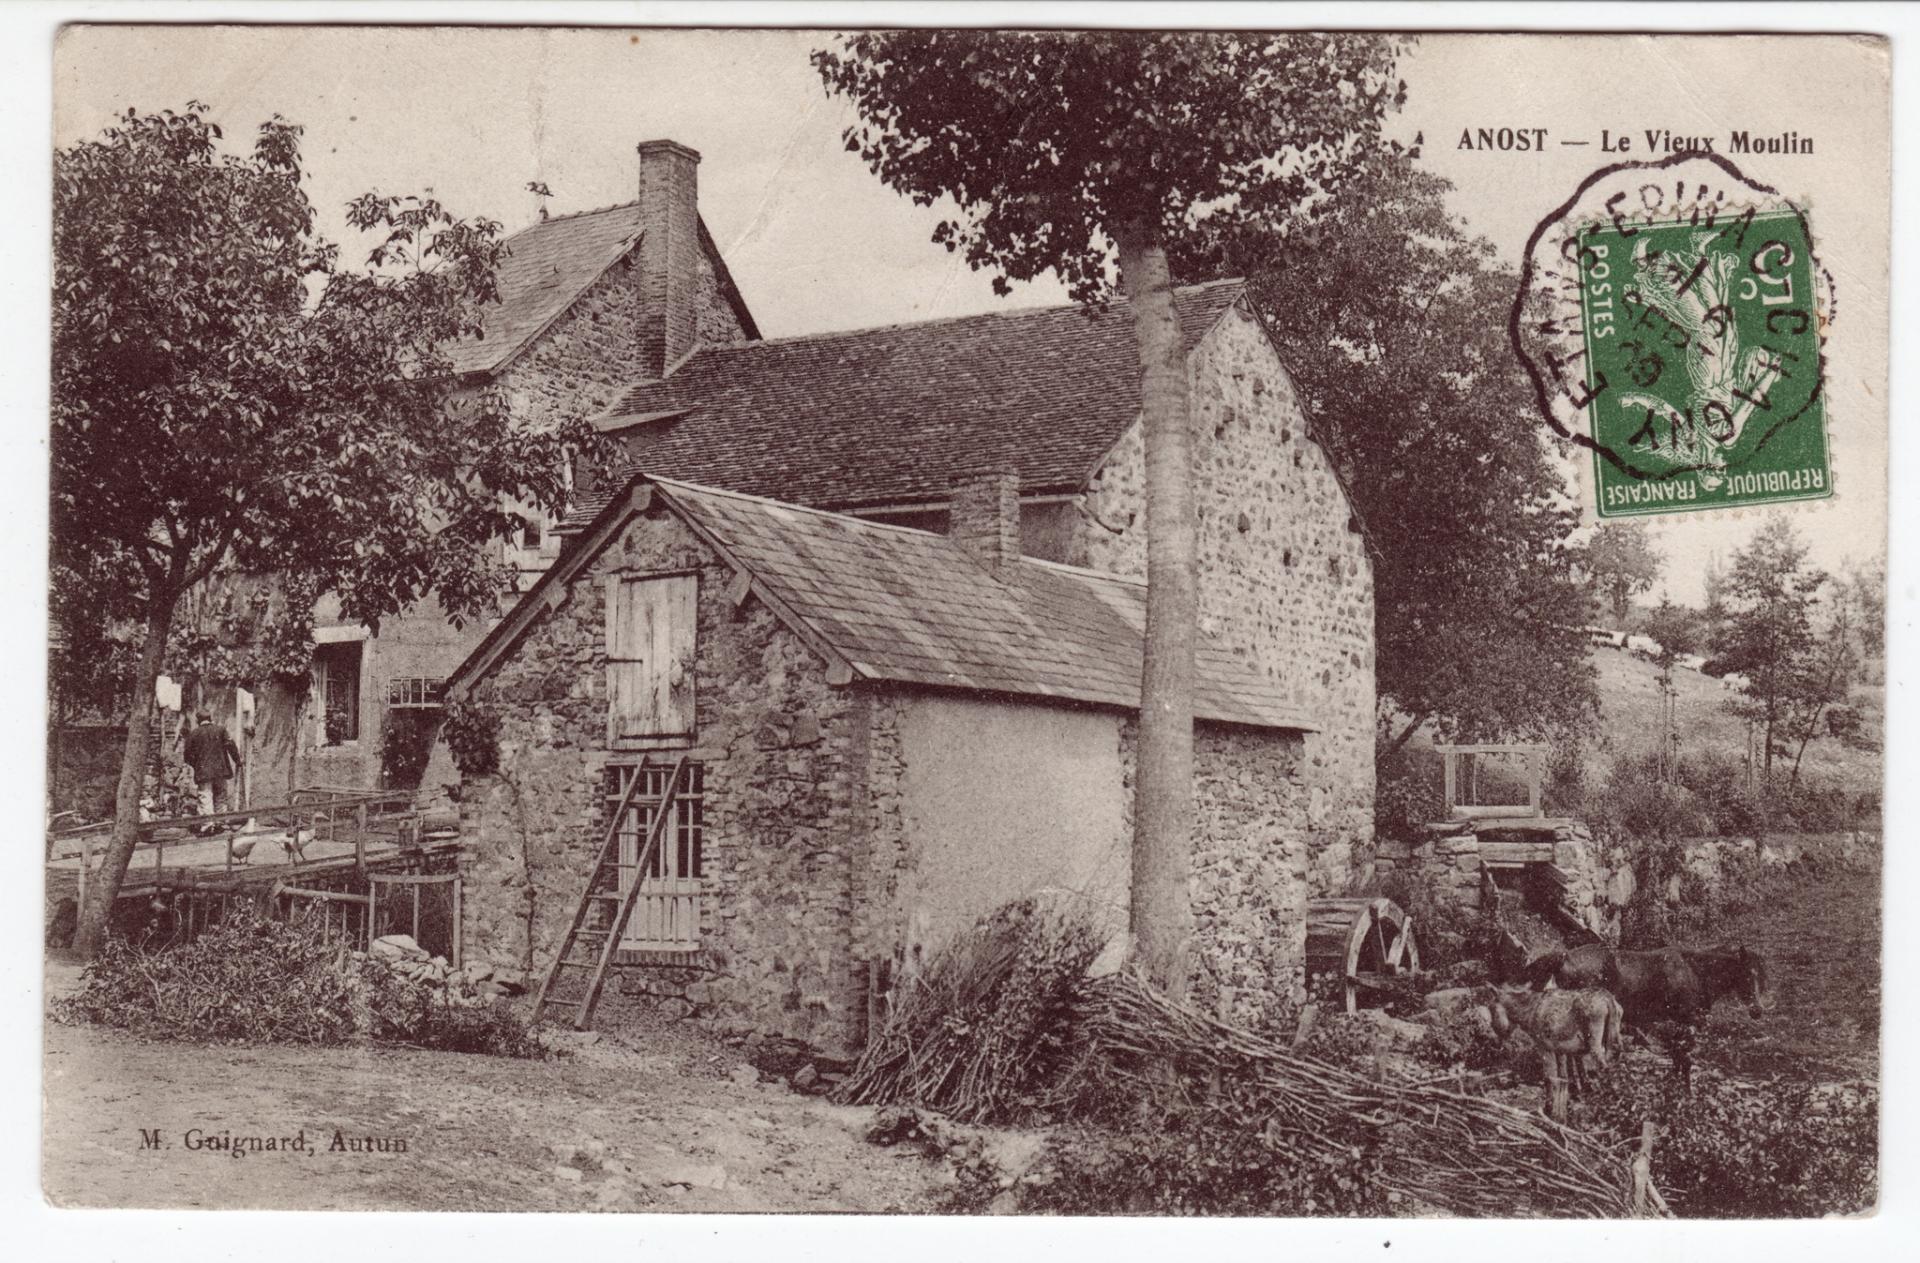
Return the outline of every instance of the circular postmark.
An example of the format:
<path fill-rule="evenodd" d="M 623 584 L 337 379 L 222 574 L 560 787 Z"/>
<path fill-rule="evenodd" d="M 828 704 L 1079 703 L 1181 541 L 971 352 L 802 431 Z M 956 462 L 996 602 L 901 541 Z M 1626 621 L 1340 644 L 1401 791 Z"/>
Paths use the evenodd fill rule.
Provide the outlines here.
<path fill-rule="evenodd" d="M 1823 344 L 1835 316 L 1834 282 L 1817 260 L 1806 211 L 1717 155 L 1686 153 L 1658 161 L 1624 162 L 1598 170 L 1537 226 L 1528 240 L 1519 287 L 1509 319 L 1509 337 L 1531 380 L 1537 407 L 1555 432 L 1593 452 L 1595 511 L 1603 517 L 1734 507 L 1831 496 L 1832 482 L 1825 418 Z"/>

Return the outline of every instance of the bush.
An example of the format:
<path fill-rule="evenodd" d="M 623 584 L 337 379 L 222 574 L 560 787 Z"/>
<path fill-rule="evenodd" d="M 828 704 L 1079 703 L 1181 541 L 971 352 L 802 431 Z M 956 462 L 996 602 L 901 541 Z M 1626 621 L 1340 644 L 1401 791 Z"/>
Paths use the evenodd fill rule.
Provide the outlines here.
<path fill-rule="evenodd" d="M 65 1019 L 122 1028 L 155 1038 L 195 1041 L 338 1045 L 360 1035 L 432 1049 L 523 1057 L 544 1057 L 548 1052 L 521 1021 L 499 1006 L 453 1004 L 445 989 L 418 984 L 329 937 L 317 912 L 281 922 L 257 915 L 232 915 L 183 945 L 153 950 L 114 937 L 84 973 L 80 991 L 55 1009 Z"/>
<path fill-rule="evenodd" d="M 416 789 L 427 766 L 438 725 L 437 713 L 403 709 L 387 711 L 382 737 L 381 756 L 383 780 L 388 788 Z"/>
<path fill-rule="evenodd" d="M 1166 1117 L 1139 1117 L 1126 1127 L 1069 1126 L 1054 1133 L 1040 1159 L 1018 1185 L 1022 1210 L 1077 1214 L 1324 1216 L 1380 1216 L 1393 1210 L 1374 1179 L 1382 1161 L 1376 1153 L 1353 1147 L 1338 1158 L 1303 1152 L 1278 1125 L 1251 1128 L 1241 1119 L 1209 1105 Z"/>
<path fill-rule="evenodd" d="M 1590 805 L 1593 822 L 1603 833 L 1619 838 L 1711 836 L 1715 831 L 1715 822 L 1698 796 L 1685 785 L 1661 780 L 1657 761 L 1651 754 L 1617 761 L 1604 787 Z"/>
<path fill-rule="evenodd" d="M 1677 1216 L 1716 1218 L 1776 1218 L 1858 1213 L 1872 1208 L 1877 1198 L 1878 1092 L 1873 1086 L 1845 1087 L 1787 1082 L 1741 1083 L 1696 1064 L 1690 1093 L 1666 1070 L 1623 1058 L 1597 1076 L 1591 1122 L 1618 1142 L 1637 1141 L 1643 1119 L 1659 1125 L 1651 1161 L 1653 1178 Z"/>
<path fill-rule="evenodd" d="M 1461 1067 L 1470 1071 L 1490 1071 L 1507 1067 L 1512 1055 L 1505 1041 L 1495 1034 L 1490 1023 L 1484 1025 L 1472 1010 L 1458 1010 L 1446 1014 L 1427 1024 L 1427 1035 L 1413 1047 L 1414 1059 L 1443 1071 Z"/>
<path fill-rule="evenodd" d="M 1377 832 L 1394 839 L 1412 838 L 1421 827 L 1444 817 L 1444 776 L 1441 758 L 1429 750 L 1414 751 L 1405 746 L 1393 751 L 1384 739 L 1376 743 L 1375 823 Z"/>
<path fill-rule="evenodd" d="M 1490 959 L 1498 923 L 1490 911 L 1479 911 L 1461 906 L 1458 902 L 1435 895 L 1429 884 L 1401 869 L 1384 876 L 1379 892 L 1399 905 L 1412 919 L 1423 971 L 1442 970 L 1466 960 Z"/>
<path fill-rule="evenodd" d="M 499 717 L 490 710 L 472 703 L 458 703 L 446 708 L 443 731 L 452 758 L 458 770 L 465 776 L 487 775 L 497 771 L 499 760 Z"/>

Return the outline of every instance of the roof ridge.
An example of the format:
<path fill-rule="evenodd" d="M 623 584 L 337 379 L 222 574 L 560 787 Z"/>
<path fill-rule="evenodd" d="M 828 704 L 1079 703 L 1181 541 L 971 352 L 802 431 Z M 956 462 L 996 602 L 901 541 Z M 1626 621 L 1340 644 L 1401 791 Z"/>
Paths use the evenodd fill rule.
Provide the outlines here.
<path fill-rule="evenodd" d="M 504 239 L 503 244 L 510 242 L 515 238 L 542 227 L 566 220 L 608 213 L 612 211 L 638 207 L 641 203 L 636 199 L 630 201 L 558 215 L 552 215 L 535 221 L 517 230 Z"/>
<path fill-rule="evenodd" d="M 793 512 L 832 519 L 865 528 L 882 531 L 909 533 L 918 536 L 951 541 L 950 535 L 895 523 L 888 523 L 758 495 L 646 473 L 637 462 L 628 478 L 641 477 L 658 485 L 758 504 Z"/>
<path fill-rule="evenodd" d="M 702 354 L 824 340 L 905 329 L 1068 311 L 1085 305 L 1075 302 L 1068 302 L 986 311 L 960 315 L 898 322 L 840 330 L 829 330 L 742 342 L 700 346 L 697 351 Z M 1189 294 L 1230 286 L 1246 286 L 1246 277 L 1233 277 L 1171 288 L 1175 294 Z M 1111 305 L 1121 305 L 1129 301 L 1124 295 L 1115 295 Z M 651 384 L 642 381 L 633 385 Z"/>

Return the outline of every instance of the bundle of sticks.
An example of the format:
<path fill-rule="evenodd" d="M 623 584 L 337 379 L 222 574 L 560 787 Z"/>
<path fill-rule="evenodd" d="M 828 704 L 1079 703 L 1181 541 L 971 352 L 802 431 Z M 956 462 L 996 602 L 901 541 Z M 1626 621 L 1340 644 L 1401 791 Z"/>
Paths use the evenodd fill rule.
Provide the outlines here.
<path fill-rule="evenodd" d="M 1247 1126 L 1261 1129 L 1275 1146 L 1334 1154 L 1366 1145 L 1386 1150 L 1378 1179 L 1413 1204 L 1464 1216 L 1620 1216 L 1633 1213 L 1633 1181 L 1628 1161 L 1605 1145 L 1534 1112 L 1457 1090 L 1450 1079 L 1407 1081 L 1379 1078 L 1307 1057 L 1171 999 L 1131 970 L 1100 979 L 1088 988 L 1078 1018 L 1083 1054 L 1074 1064 L 1073 1083 L 1062 1087 L 1074 1099 L 1152 1101 L 1163 1107 L 1207 1107 L 1227 1096 Z"/>
<path fill-rule="evenodd" d="M 1087 969 L 1101 948 L 1100 938 L 1080 920 L 1022 899 L 955 938 L 894 996 L 891 1015 L 837 1095 L 839 1100 L 859 1104 L 914 1103 L 964 1121 L 1016 1121 L 1037 1111 L 1064 1075 L 1075 1054 L 1076 1013 L 1084 1001 Z"/>

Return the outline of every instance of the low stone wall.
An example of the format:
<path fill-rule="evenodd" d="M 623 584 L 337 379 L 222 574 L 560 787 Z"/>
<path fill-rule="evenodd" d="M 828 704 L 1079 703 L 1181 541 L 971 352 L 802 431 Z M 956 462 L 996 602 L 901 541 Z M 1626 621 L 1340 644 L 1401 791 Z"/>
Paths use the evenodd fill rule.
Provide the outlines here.
<path fill-rule="evenodd" d="M 1402 870 L 1428 887 L 1437 897 L 1467 910 L 1485 907 L 1483 862 L 1492 860 L 1503 885 L 1525 879 L 1523 871 L 1497 867 L 1510 862 L 1514 847 L 1526 847 L 1537 855 L 1534 864 L 1550 863 L 1566 876 L 1557 901 L 1585 927 L 1609 941 L 1618 937 L 1620 912 L 1635 892 L 1631 866 L 1613 861 L 1596 842 L 1587 826 L 1578 820 L 1528 821 L 1491 819 L 1432 826 L 1426 839 L 1416 844 L 1382 842 L 1377 846 L 1372 869 L 1377 876 Z"/>

